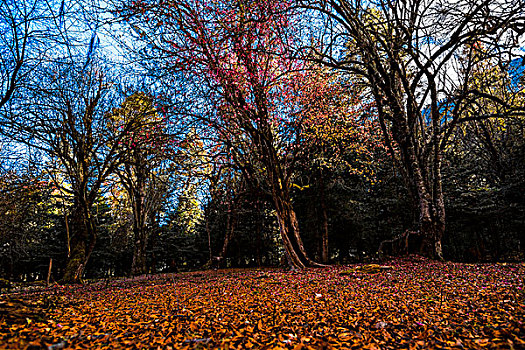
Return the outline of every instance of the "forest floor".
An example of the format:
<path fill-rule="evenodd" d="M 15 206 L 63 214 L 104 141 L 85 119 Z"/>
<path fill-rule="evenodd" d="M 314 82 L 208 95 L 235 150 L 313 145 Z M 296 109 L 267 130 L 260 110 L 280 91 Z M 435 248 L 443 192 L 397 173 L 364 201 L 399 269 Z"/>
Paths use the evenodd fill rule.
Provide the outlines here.
<path fill-rule="evenodd" d="M 525 349 L 525 264 L 464 264 L 406 260 L 393 260 L 383 264 L 392 268 L 368 269 L 362 265 L 340 266 L 294 272 L 272 269 L 223 270 L 150 276 L 98 282 L 82 286 L 57 286 L 46 289 L 0 295 L 0 348 L 50 349 L 77 348 L 137 348 L 306 349 L 327 349 L 362 348 L 371 349 L 482 348 Z"/>

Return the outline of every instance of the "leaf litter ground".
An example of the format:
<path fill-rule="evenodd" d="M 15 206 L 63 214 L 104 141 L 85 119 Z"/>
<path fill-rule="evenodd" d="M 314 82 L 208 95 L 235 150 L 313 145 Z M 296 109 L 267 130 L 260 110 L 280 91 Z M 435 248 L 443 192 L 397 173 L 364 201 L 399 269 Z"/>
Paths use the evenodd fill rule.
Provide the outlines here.
<path fill-rule="evenodd" d="M 395 260 L 387 264 L 393 268 L 369 272 L 358 265 L 291 272 L 275 269 L 226 270 L 151 276 L 94 283 L 82 286 L 67 286 L 0 296 L 0 348 L 130 348 L 197 349 L 201 348 L 244 349 L 333 349 L 355 348 L 384 349 L 463 348 L 467 349 L 498 348 L 516 349 L 525 348 L 525 264 L 464 264 L 401 260 Z"/>

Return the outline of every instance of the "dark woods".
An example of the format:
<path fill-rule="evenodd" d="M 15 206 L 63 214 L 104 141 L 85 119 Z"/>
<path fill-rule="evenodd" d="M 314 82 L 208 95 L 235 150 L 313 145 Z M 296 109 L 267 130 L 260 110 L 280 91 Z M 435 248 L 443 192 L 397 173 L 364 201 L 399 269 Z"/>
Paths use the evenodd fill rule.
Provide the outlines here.
<path fill-rule="evenodd" d="M 75 284 L 87 279 L 211 268 L 280 265 L 290 269 L 376 260 L 389 256 L 420 254 L 429 258 L 468 262 L 521 261 L 525 258 L 525 151 L 524 40 L 525 6 L 522 1 L 459 1 L 453 8 L 445 1 L 372 1 L 160 1 L 108 2 L 106 9 L 82 2 L 24 1 L 0 3 L 0 278 L 16 281 L 46 280 L 52 258 L 51 281 Z"/>

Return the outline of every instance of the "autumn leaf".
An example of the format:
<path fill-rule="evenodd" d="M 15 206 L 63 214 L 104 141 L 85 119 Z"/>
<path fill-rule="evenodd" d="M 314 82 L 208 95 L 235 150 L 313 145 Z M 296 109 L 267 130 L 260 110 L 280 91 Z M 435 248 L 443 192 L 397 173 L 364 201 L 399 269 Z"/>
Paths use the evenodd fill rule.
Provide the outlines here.
<path fill-rule="evenodd" d="M 525 267 L 521 264 L 493 264 L 473 265 L 408 260 L 391 260 L 379 273 L 367 273 L 370 265 L 342 266 L 288 273 L 277 269 L 266 269 L 262 279 L 260 270 L 225 270 L 116 280 L 107 285 L 104 281 L 85 286 L 70 286 L 66 288 L 43 289 L 29 294 L 0 299 L 0 343 L 4 348 L 21 349 L 31 346 L 54 349 L 83 347 L 90 348 L 154 347 L 180 349 L 224 348 L 311 349 L 334 349 L 357 348 L 368 349 L 423 348 L 516 349 L 525 346 L 525 297 L 524 293 Z M 52 297 L 54 306 L 46 310 L 37 306 Z M 342 273 L 351 270 L 352 275 Z"/>

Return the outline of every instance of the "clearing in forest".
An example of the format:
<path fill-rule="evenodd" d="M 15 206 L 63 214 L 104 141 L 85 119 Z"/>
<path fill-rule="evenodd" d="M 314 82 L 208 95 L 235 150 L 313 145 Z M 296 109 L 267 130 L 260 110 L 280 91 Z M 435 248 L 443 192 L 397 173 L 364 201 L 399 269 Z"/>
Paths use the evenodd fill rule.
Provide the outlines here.
<path fill-rule="evenodd" d="M 73 347 L 90 348 L 168 348 L 279 349 L 359 348 L 378 349 L 403 348 L 505 348 L 512 349 L 525 348 L 525 264 L 463 264 L 422 261 L 394 260 L 384 269 L 364 268 L 359 265 L 291 272 L 274 269 L 225 270 L 163 275 L 98 282 L 82 286 L 68 286 L 14 293 L 0 297 L 0 348 L 41 348 L 56 349 Z"/>

